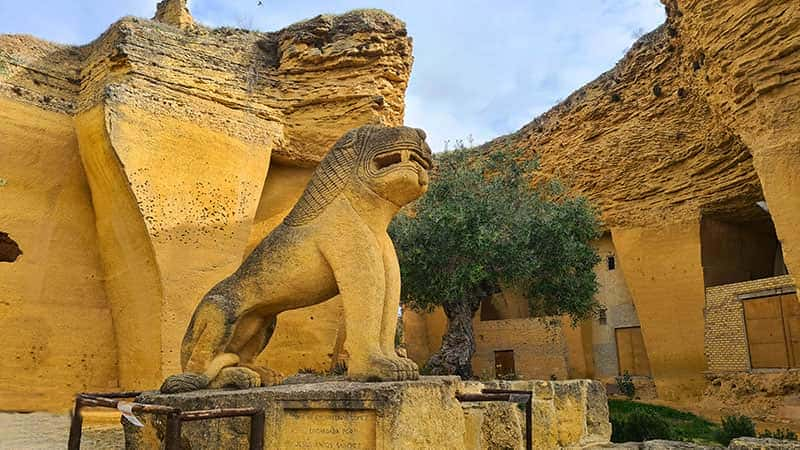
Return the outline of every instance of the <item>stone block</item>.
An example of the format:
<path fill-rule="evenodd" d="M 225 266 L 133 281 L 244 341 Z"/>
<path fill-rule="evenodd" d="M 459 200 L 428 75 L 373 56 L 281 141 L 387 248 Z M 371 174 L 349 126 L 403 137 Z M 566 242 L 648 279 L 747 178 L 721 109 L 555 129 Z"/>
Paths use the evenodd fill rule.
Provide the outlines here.
<path fill-rule="evenodd" d="M 601 382 L 590 380 L 547 381 L 543 380 L 515 380 L 513 381 L 490 381 L 485 383 L 485 387 L 494 388 L 529 391 L 533 393 L 533 447 L 546 449 L 565 448 L 580 448 L 608 443 L 611 435 L 611 427 L 608 417 L 608 407 L 605 389 Z M 510 417 L 503 408 L 493 408 L 483 407 L 480 424 L 500 423 L 510 423 Z M 520 414 L 519 430 L 524 430 L 524 415 Z M 483 432 L 483 441 L 486 446 L 493 441 Z M 470 412 L 474 421 L 476 413 Z M 469 422 L 467 426 L 475 426 Z"/>

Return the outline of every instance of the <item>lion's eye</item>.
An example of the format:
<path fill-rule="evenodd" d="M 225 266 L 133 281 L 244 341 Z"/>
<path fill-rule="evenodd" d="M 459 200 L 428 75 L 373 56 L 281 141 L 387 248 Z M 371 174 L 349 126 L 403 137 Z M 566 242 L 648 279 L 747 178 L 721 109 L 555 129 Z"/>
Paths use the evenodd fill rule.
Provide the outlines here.
<path fill-rule="evenodd" d="M 427 171 L 430 167 L 429 163 L 425 160 L 415 153 L 411 152 L 413 153 L 410 153 L 410 159 L 418 164 L 423 168 Z"/>
<path fill-rule="evenodd" d="M 390 166 L 401 162 L 402 158 L 400 153 L 394 152 L 396 153 L 391 153 L 377 156 L 374 160 L 375 165 L 378 170 L 380 170 Z"/>

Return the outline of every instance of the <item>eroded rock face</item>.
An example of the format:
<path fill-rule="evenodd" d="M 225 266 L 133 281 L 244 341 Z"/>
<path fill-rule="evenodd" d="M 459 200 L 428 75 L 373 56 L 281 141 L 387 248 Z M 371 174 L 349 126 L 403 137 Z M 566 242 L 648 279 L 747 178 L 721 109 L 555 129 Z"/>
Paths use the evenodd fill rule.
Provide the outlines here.
<path fill-rule="evenodd" d="M 211 29 L 189 22 L 184 1 L 161 2 L 156 21 L 124 17 L 91 44 L 81 47 L 61 46 L 28 36 L 0 35 L 0 142 L 12 150 L 0 152 L 6 185 L 0 191 L 0 202 L 13 208 L 0 210 L 0 228 L 25 244 L 26 258 L 19 259 L 13 272 L 1 273 L 8 281 L 8 304 L 0 306 L 3 320 L 36 324 L 34 332 L 8 336 L 4 361 L 37 348 L 33 371 L 2 371 L 13 375 L 0 379 L 5 409 L 64 408 L 75 390 L 156 388 L 165 374 L 179 372 L 179 343 L 195 304 L 209 288 L 234 270 L 263 237 L 287 214 L 327 149 L 346 131 L 367 123 L 401 125 L 404 94 L 412 64 L 411 43 L 403 22 L 380 10 L 360 10 L 337 16 L 320 16 L 275 32 L 263 33 L 229 28 Z M 278 348 L 268 348 L 265 357 L 283 373 L 293 373 L 303 364 L 318 370 L 328 369 L 338 341 L 341 302 L 281 314 L 273 341 Z M 28 395 L 34 385 L 49 393 L 37 400 Z M 314 325 L 302 333 L 292 331 L 306 321 Z M 67 368 L 62 361 L 83 361 Z M 38 229 L 32 223 L 47 223 L 50 227 Z"/>
<path fill-rule="evenodd" d="M 194 21 L 187 7 L 187 0 L 163 0 L 158 3 L 156 14 L 153 19 L 160 22 L 165 23 L 182 28 L 188 28 L 194 25 Z"/>
<path fill-rule="evenodd" d="M 561 180 L 575 193 L 588 196 L 599 208 L 604 223 L 610 227 L 647 226 L 665 222 L 677 222 L 696 217 L 700 208 L 723 209 L 752 206 L 760 195 L 760 186 L 748 148 L 715 114 L 694 80 L 684 75 L 685 57 L 677 46 L 674 25 L 666 24 L 639 39 L 614 68 L 570 95 L 564 101 L 513 134 L 496 139 L 485 146 L 491 149 L 522 148 L 528 155 L 540 157 L 543 174 Z"/>

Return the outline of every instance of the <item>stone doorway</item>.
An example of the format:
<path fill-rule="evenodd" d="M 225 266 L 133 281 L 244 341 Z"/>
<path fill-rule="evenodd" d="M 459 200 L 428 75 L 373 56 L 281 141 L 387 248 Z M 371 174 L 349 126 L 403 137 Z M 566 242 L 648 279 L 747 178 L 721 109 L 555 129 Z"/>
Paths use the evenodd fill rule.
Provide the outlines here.
<path fill-rule="evenodd" d="M 515 368 L 514 351 L 511 350 L 494 351 L 495 361 L 495 375 L 499 378 L 509 377 L 516 374 Z"/>
<path fill-rule="evenodd" d="M 641 332 L 641 327 L 626 327 L 624 328 L 616 328 L 615 333 L 619 370 L 620 375 L 627 373 L 633 376 L 651 376 L 649 361 Z"/>
<path fill-rule="evenodd" d="M 744 312 L 750 362 L 752 368 L 795 368 L 800 367 L 800 306 L 795 292 L 786 294 L 743 300 Z"/>

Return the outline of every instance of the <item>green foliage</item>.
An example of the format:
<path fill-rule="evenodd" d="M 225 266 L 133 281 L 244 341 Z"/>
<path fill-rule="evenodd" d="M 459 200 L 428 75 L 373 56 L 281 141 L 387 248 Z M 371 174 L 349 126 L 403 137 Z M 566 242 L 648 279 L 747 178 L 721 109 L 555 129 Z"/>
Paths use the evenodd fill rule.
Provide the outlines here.
<path fill-rule="evenodd" d="M 615 378 L 616 383 L 618 388 L 622 394 L 631 399 L 635 396 L 635 385 L 629 372 L 626 370 L 623 375 Z"/>
<path fill-rule="evenodd" d="M 403 303 L 424 312 L 448 302 L 475 302 L 497 291 L 502 286 L 515 286 L 528 298 L 532 313 L 537 316 L 569 314 L 575 322 L 590 316 L 598 309 L 594 297 L 597 287 L 593 268 L 599 259 L 589 241 L 598 237 L 598 225 L 594 211 L 585 199 L 567 196 L 560 184 L 553 182 L 534 182 L 538 165 L 510 152 L 496 151 L 479 156 L 474 149 L 462 148 L 434 155 L 437 169 L 426 195 L 409 207 L 406 214 L 398 214 L 389 229 L 396 246 L 401 269 Z"/>
<path fill-rule="evenodd" d="M 664 421 L 667 425 L 668 434 L 667 439 L 706 444 L 716 444 L 715 435 L 719 427 L 711 422 L 693 414 L 667 407 L 647 404 L 628 400 L 613 400 L 609 402 L 609 414 L 612 425 L 612 442 L 625 442 L 631 440 L 639 440 L 634 434 L 642 435 L 646 433 L 637 431 L 650 421 Z M 657 417 L 658 419 L 645 419 L 637 416 L 644 416 Z M 655 435 L 656 433 L 647 431 L 648 435 Z M 630 419 L 635 414 L 636 418 Z M 654 425 L 655 428 L 661 425 Z"/>
<path fill-rule="evenodd" d="M 726 447 L 732 439 L 739 437 L 755 437 L 756 435 L 754 422 L 749 417 L 741 415 L 733 415 L 731 416 L 726 416 L 722 418 L 722 426 L 716 435 L 716 440 Z"/>
<path fill-rule="evenodd" d="M 760 438 L 768 438 L 784 440 L 798 440 L 797 434 L 789 429 L 780 429 L 780 428 L 773 431 L 769 430 L 765 430 L 757 436 Z"/>
<path fill-rule="evenodd" d="M 627 442 L 634 441 L 639 442 L 656 439 L 670 439 L 670 435 L 669 423 L 662 417 L 648 410 L 637 409 L 626 416 L 622 418 L 615 418 L 612 422 L 612 442 Z"/>

